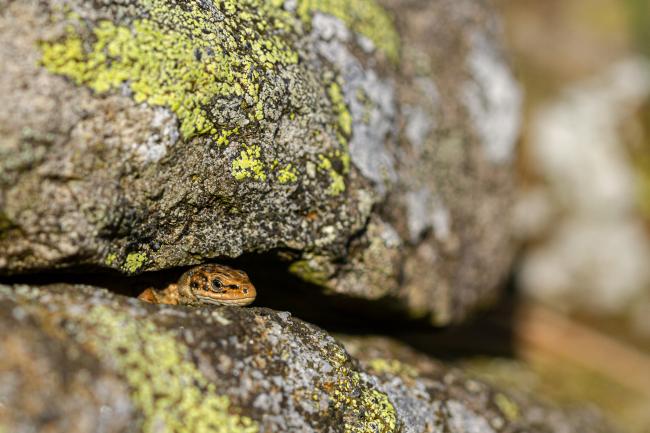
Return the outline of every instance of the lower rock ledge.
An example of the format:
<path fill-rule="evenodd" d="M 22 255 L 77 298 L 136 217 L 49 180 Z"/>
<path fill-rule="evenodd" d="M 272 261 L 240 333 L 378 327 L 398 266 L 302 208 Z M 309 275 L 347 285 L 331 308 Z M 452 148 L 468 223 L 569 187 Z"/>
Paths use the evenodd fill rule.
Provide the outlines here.
<path fill-rule="evenodd" d="M 284 313 L 262 308 L 223 307 L 195 309 L 147 304 L 94 287 L 60 284 L 40 287 L 20 285 L 0 287 L 0 404 L 0 433 L 55 432 L 319 432 L 373 433 L 392 432 L 601 432 L 612 431 L 596 414 L 568 413 L 539 405 L 530 399 L 501 392 L 383 339 L 348 340 L 347 347 L 358 359 L 351 356 L 338 341 L 320 329 Z"/>

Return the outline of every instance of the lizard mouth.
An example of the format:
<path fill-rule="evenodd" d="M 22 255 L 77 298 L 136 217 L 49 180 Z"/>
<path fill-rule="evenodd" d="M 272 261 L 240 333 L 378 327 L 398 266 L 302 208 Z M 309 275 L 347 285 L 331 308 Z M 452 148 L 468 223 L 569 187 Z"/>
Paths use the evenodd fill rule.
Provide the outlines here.
<path fill-rule="evenodd" d="M 248 297 L 232 299 L 217 299 L 212 296 L 207 296 L 197 295 L 197 298 L 203 303 L 217 305 L 245 306 L 250 304 L 254 301 L 255 297 Z"/>

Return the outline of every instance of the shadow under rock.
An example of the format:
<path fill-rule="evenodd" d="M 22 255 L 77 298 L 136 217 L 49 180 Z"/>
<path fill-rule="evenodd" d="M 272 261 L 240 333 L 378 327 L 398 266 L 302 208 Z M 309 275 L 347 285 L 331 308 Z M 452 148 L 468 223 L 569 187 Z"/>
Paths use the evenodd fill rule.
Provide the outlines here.
<path fill-rule="evenodd" d="M 258 298 L 254 305 L 260 305 L 278 310 L 290 311 L 294 316 L 316 325 L 330 332 L 349 335 L 381 335 L 397 339 L 419 351 L 443 359 L 451 360 L 474 356 L 488 356 L 515 357 L 514 327 L 519 301 L 513 278 L 506 282 L 502 297 L 490 308 L 477 313 L 464 323 L 445 327 L 432 326 L 428 319 L 412 319 L 396 300 L 390 298 L 373 301 L 352 298 L 336 294 L 324 293 L 320 287 L 305 282 L 288 272 L 287 265 L 273 260 L 256 260 L 254 265 L 255 273 L 250 276 L 258 290 Z"/>
<path fill-rule="evenodd" d="M 463 324 L 443 328 L 434 326 L 426 319 L 413 320 L 395 299 L 389 298 L 371 301 L 332 293 L 324 293 L 319 286 L 305 282 L 288 271 L 289 263 L 279 259 L 276 253 L 244 255 L 236 260 L 222 259 L 214 261 L 246 271 L 259 293 L 253 306 L 261 306 L 277 310 L 291 312 L 294 316 L 334 333 L 353 335 L 381 335 L 397 339 L 419 351 L 443 359 L 451 359 L 477 355 L 512 356 L 514 352 L 512 327 L 517 306 L 517 297 L 512 280 L 508 285 L 504 299 L 491 309 L 481 312 Z M 0 283 L 13 284 L 45 285 L 55 283 L 84 284 L 102 287 L 122 295 L 135 297 L 147 287 L 163 288 L 175 281 L 190 267 L 181 267 L 129 276 L 110 269 L 88 266 L 2 277 Z"/>

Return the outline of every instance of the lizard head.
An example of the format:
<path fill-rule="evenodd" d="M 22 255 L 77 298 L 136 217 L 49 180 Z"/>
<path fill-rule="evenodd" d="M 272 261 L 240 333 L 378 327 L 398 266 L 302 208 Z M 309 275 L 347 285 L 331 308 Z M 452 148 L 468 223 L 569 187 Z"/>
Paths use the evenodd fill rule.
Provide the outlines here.
<path fill-rule="evenodd" d="M 207 264 L 194 267 L 183 274 L 179 280 L 179 293 L 182 293 L 181 299 L 186 297 L 192 300 L 187 303 L 227 305 L 235 305 L 240 306 L 247 305 L 253 302 L 256 296 L 256 290 L 245 272 L 221 265 L 213 264 Z"/>

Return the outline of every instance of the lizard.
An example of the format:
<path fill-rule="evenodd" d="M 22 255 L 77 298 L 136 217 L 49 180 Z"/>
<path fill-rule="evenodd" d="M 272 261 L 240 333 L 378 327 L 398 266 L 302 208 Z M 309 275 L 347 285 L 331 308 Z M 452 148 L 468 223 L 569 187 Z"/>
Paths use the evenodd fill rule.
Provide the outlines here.
<path fill-rule="evenodd" d="M 216 264 L 204 264 L 192 268 L 182 274 L 177 283 L 173 283 L 161 290 L 150 288 L 145 289 L 138 297 L 142 301 L 159 304 L 198 306 L 209 304 L 243 306 L 252 303 L 256 296 L 256 290 L 245 272 L 222 265 Z"/>

